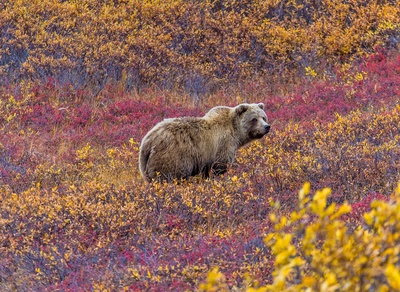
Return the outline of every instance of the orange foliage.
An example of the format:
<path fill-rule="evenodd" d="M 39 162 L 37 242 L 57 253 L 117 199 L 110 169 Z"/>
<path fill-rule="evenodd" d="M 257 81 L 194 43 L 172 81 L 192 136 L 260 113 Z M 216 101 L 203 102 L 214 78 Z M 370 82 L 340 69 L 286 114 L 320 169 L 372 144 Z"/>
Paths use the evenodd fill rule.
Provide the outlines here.
<path fill-rule="evenodd" d="M 399 191 L 400 57 L 397 49 L 400 35 L 399 1 L 330 0 L 316 1 L 132 0 L 80 0 L 74 1 L 4 0 L 0 5 L 0 290 L 54 290 L 205 291 L 263 291 L 284 288 L 336 289 L 339 281 L 347 281 L 348 271 L 355 287 L 397 289 L 399 281 Z M 156 123 L 167 117 L 200 115 L 214 105 L 233 105 L 242 102 L 265 102 L 273 129 L 266 138 L 240 150 L 233 165 L 225 175 L 202 181 L 197 177 L 173 183 L 144 183 L 137 168 L 139 140 Z M 373 285 L 360 286 L 357 277 L 373 277 Z M 311 188 L 329 187 L 333 190 L 317 191 L 313 200 L 308 194 Z M 298 188 L 306 181 L 310 182 L 300 191 L 299 206 L 295 200 Z M 218 90 L 202 99 L 191 99 Z"/>
<path fill-rule="evenodd" d="M 159 1 L 140 1 L 136 0 L 118 1 L 49 1 L 6 0 L 0 6 L 0 38 L 2 45 L 0 49 L 0 72 L 10 78 L 26 77 L 35 78 L 55 77 L 59 81 L 73 84 L 75 88 L 92 84 L 100 89 L 108 82 L 117 81 L 126 88 L 138 88 L 153 84 L 166 88 L 182 89 L 196 96 L 232 82 L 266 75 L 272 80 L 294 80 L 298 73 L 309 67 L 321 72 L 329 70 L 331 66 L 370 53 L 376 46 L 395 47 L 399 39 L 400 8 L 396 1 L 382 1 L 376 2 L 357 0 L 346 1 L 332 0 L 320 2 L 307 1 L 259 1 L 255 0 L 237 1 L 185 1 L 181 0 Z"/>

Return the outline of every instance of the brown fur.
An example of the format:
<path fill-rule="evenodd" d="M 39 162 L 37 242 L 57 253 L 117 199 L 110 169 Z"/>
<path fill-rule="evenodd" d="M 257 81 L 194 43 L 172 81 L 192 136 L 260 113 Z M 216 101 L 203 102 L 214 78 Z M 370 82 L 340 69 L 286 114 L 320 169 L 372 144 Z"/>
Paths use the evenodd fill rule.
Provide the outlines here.
<path fill-rule="evenodd" d="M 189 117 L 166 119 L 155 126 L 142 140 L 139 156 L 139 168 L 142 175 L 148 181 L 158 178 L 167 180 L 185 178 L 202 173 L 204 178 L 209 177 L 210 173 L 217 174 L 225 173 L 229 164 L 233 163 L 235 154 L 238 148 L 256 139 L 260 139 L 270 131 L 263 103 L 258 104 L 241 104 L 233 108 L 222 106 L 212 108 L 204 117 Z"/>

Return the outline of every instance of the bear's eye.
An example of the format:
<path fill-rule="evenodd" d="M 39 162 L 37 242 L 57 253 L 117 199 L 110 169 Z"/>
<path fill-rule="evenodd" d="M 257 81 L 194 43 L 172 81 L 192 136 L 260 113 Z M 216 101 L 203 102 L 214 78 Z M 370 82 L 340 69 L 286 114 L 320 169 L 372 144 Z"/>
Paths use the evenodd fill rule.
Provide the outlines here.
<path fill-rule="evenodd" d="M 266 122 L 267 122 L 266 118 L 264 117 L 263 116 L 263 121 Z"/>
<path fill-rule="evenodd" d="M 252 123 L 256 123 L 257 122 L 257 118 L 253 118 L 251 121 Z"/>

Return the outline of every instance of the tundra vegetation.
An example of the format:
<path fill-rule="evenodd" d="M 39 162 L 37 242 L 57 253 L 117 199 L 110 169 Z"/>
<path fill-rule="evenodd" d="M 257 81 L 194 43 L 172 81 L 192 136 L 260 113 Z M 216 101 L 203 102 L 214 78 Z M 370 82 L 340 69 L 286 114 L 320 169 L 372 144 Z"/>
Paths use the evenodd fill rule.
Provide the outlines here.
<path fill-rule="evenodd" d="M 4 0 L 0 5 L 0 291 L 150 290 L 267 291 L 308 289 L 330 291 L 400 290 L 400 158 L 400 6 L 398 1 L 329 0 L 325 1 L 191 0 L 146 1 L 130 0 L 98 1 Z M 215 105 L 233 106 L 245 102 L 263 102 L 273 128 L 265 138 L 239 150 L 234 164 L 225 175 L 206 180 L 195 177 L 179 183 L 146 183 L 141 177 L 137 165 L 140 140 L 156 123 L 167 117 L 200 116 Z"/>

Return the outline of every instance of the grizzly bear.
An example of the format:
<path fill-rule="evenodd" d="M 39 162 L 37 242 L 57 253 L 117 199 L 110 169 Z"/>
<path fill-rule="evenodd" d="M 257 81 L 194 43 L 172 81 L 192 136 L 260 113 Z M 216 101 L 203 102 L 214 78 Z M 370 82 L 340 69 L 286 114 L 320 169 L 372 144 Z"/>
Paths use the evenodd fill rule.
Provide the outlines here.
<path fill-rule="evenodd" d="M 187 117 L 166 119 L 159 123 L 145 135 L 141 143 L 139 155 L 139 168 L 142 175 L 147 181 L 154 179 L 170 181 L 174 179 L 184 179 L 201 173 L 204 179 L 212 175 L 217 175 L 225 173 L 229 164 L 233 163 L 236 151 L 240 147 L 256 139 L 260 139 L 271 130 L 264 109 L 264 103 L 252 104 L 243 103 L 234 107 L 219 106 L 213 108 L 203 117 Z"/>

